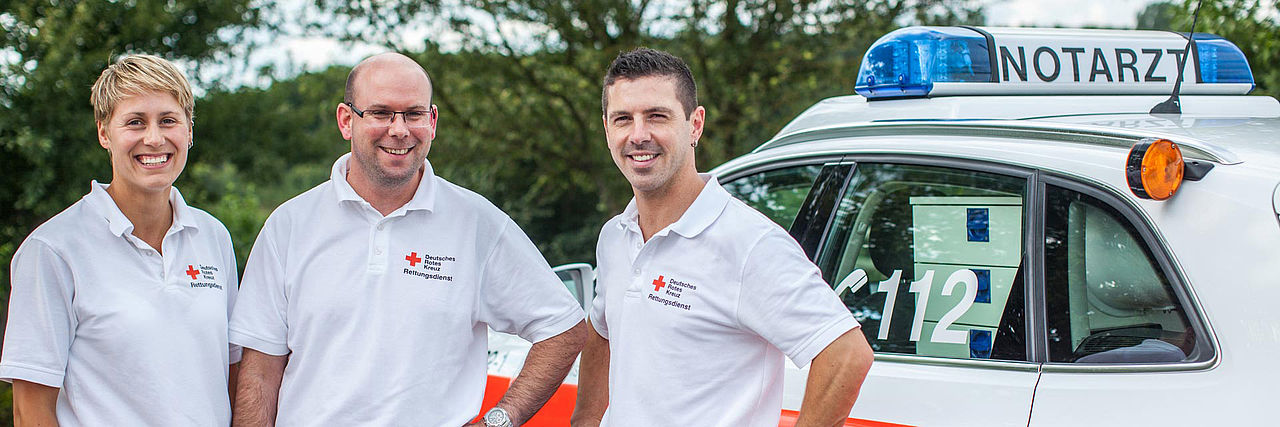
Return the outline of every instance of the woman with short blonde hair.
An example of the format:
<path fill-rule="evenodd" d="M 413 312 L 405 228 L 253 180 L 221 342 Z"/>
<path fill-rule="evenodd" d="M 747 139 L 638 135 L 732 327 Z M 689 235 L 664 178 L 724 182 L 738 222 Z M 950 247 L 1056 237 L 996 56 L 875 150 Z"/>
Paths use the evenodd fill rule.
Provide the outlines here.
<path fill-rule="evenodd" d="M 237 290 L 237 268 L 229 233 L 217 219 L 202 211 L 188 206 L 173 184 L 185 166 L 193 141 L 194 98 L 188 81 L 172 63 L 153 55 L 126 55 L 107 67 L 93 86 L 91 95 L 99 144 L 106 150 L 113 170 L 109 184 L 91 183 L 89 194 L 33 231 L 15 253 L 10 272 L 11 294 L 0 368 L 0 378 L 13 383 L 15 425 L 228 425 L 230 421 L 229 365 L 239 361 L 239 349 L 228 345 L 227 321 Z"/>

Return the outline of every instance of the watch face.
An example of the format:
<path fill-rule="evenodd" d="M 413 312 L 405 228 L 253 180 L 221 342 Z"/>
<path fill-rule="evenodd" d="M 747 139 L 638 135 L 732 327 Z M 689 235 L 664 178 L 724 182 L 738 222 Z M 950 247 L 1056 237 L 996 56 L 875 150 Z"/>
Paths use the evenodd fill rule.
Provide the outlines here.
<path fill-rule="evenodd" d="M 510 425 L 508 414 L 503 410 L 499 408 L 494 408 L 485 414 L 485 423 L 489 426 L 506 426 Z"/>

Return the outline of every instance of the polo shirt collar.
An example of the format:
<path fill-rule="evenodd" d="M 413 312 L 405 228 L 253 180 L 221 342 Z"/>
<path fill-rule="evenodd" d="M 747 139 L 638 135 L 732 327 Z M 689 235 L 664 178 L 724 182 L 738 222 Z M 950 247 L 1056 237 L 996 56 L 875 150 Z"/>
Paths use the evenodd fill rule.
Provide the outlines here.
<path fill-rule="evenodd" d="M 110 184 L 103 184 L 93 180 L 91 184 L 91 192 L 85 197 L 93 212 L 101 216 L 107 221 L 110 232 L 117 236 L 124 236 L 131 233 L 134 228 L 133 224 L 122 212 L 106 190 Z M 173 209 L 173 224 L 168 233 L 176 232 L 188 227 L 195 229 L 199 228 L 193 213 L 176 187 L 170 187 L 169 201 Z"/>
<path fill-rule="evenodd" d="M 715 177 L 709 174 L 699 174 L 705 185 L 695 200 L 676 222 L 670 225 L 667 229 L 687 238 L 693 238 L 709 227 L 721 214 L 732 196 L 720 185 Z M 623 212 L 620 225 L 626 229 L 639 233 L 640 229 L 638 223 L 638 209 L 634 197 Z M 660 230 L 657 234 L 664 234 Z"/>
<path fill-rule="evenodd" d="M 433 211 L 435 198 L 435 177 L 432 166 L 428 161 L 424 160 L 424 170 L 422 178 L 411 200 L 401 208 L 405 212 L 415 210 Z M 339 202 L 346 201 L 367 202 L 352 188 L 346 178 L 348 170 L 347 166 L 352 157 L 352 153 L 346 153 L 338 159 L 332 167 L 331 180 L 334 184 Z"/>

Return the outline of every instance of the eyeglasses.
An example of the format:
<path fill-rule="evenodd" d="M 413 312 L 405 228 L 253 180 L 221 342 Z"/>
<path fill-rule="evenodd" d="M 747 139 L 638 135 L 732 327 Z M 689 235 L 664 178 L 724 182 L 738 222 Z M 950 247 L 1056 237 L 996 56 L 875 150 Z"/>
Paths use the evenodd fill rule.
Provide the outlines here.
<path fill-rule="evenodd" d="M 344 102 L 358 117 L 369 119 L 372 125 L 378 127 L 390 127 L 394 121 L 396 115 L 402 115 L 406 126 L 410 128 L 422 128 L 429 127 L 431 122 L 430 118 L 434 109 L 434 105 L 425 110 L 409 111 L 369 110 L 361 110 L 357 108 L 350 102 Z"/>

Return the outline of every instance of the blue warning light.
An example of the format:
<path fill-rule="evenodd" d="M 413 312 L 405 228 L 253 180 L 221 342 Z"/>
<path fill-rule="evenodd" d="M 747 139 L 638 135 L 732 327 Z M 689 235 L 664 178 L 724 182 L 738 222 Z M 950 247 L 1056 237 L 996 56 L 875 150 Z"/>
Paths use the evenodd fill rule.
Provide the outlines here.
<path fill-rule="evenodd" d="M 990 82 L 992 70 L 986 37 L 969 29 L 954 27 L 909 27 L 894 31 L 876 41 L 865 55 L 858 75 L 855 91 L 868 98 L 919 97 L 929 95 L 935 82 Z"/>
<path fill-rule="evenodd" d="M 1200 76 L 1200 80 L 1205 83 L 1241 83 L 1254 84 L 1251 69 L 1241 50 L 1236 46 L 1222 37 L 1211 34 L 1201 33 L 1195 33 L 1194 39 L 1197 52 Z"/>
<path fill-rule="evenodd" d="M 960 95 L 1170 95 L 1180 72 L 1183 76 L 1182 94 L 1220 95 L 1246 94 L 1254 88 L 1254 80 L 1247 59 L 1236 45 L 1216 35 L 1196 32 L 1188 62 L 1187 34 L 1153 31 L 918 26 L 898 29 L 878 39 L 864 54 L 854 89 L 869 100 Z"/>

